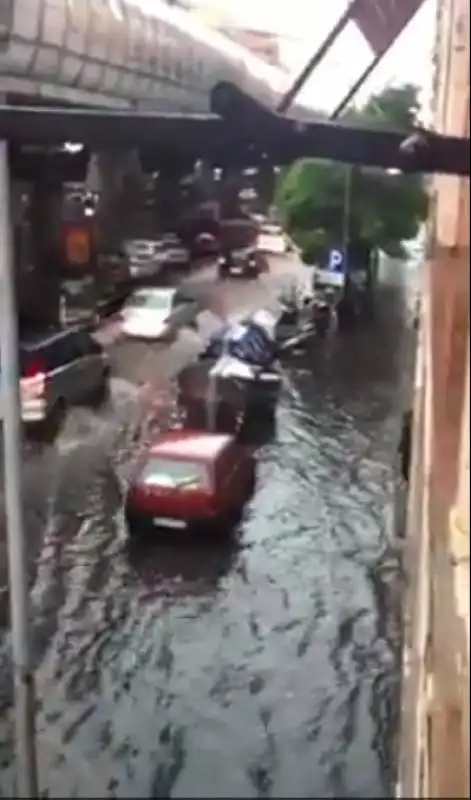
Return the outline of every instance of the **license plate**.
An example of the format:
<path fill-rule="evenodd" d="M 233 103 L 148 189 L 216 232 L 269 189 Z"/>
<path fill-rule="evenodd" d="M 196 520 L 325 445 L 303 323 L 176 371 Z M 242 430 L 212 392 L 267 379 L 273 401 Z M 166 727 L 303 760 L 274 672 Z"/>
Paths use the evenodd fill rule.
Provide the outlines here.
<path fill-rule="evenodd" d="M 243 271 L 242 267 L 232 267 L 231 270 L 231 274 L 240 275 L 241 275 Z"/>
<path fill-rule="evenodd" d="M 173 529 L 184 529 L 187 527 L 187 523 L 181 520 L 169 518 L 154 517 L 153 520 L 153 524 L 158 527 L 161 527 Z"/>

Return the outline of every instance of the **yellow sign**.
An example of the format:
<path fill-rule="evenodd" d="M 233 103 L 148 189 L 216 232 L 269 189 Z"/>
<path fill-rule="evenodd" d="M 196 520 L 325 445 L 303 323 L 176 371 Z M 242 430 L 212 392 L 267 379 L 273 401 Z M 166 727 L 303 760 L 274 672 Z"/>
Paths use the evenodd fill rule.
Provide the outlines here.
<path fill-rule="evenodd" d="M 77 265 L 84 265 L 90 261 L 91 253 L 91 238 L 89 230 L 82 228 L 71 228 L 66 232 L 65 239 L 65 253 L 67 263 Z"/>

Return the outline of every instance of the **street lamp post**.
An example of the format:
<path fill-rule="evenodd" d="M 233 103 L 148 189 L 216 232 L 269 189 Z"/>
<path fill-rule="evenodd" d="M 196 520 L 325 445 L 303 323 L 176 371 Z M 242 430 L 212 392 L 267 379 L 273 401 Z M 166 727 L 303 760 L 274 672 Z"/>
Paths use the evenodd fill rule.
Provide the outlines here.
<path fill-rule="evenodd" d="M 342 237 L 342 244 L 345 258 L 347 258 L 348 247 L 350 242 L 351 224 L 352 197 L 353 181 L 353 172 L 354 168 L 352 165 L 348 165 L 345 172 L 344 193 L 343 214 Z"/>
<path fill-rule="evenodd" d="M 8 155 L 7 143 L 0 140 L 0 345 L 1 367 L 1 399 L 3 407 L 5 498 L 7 529 L 11 626 L 15 698 L 15 715 L 17 796 L 21 798 L 37 798 L 38 794 L 35 740 L 35 695 L 29 631 L 29 598 L 26 563 L 26 545 L 24 529 L 21 483 L 21 426 L 19 393 L 18 338 L 11 231 Z"/>

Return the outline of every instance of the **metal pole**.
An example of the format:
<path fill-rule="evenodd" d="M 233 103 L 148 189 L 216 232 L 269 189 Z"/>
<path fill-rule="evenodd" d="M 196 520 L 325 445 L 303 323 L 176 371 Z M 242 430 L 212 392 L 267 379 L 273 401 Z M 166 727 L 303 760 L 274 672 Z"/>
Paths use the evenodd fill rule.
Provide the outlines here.
<path fill-rule="evenodd" d="M 209 432 L 216 432 L 217 424 L 218 391 L 218 378 L 211 370 L 209 375 L 208 408 L 207 419 Z"/>
<path fill-rule="evenodd" d="M 282 98 L 277 108 L 277 112 L 284 115 L 290 107 L 302 88 L 313 72 L 322 60 L 334 42 L 342 32 L 350 21 L 358 0 L 352 0 L 345 11 L 324 41 L 305 66 L 292 85 Z"/>
<path fill-rule="evenodd" d="M 388 50 L 385 50 L 377 54 L 361 74 L 357 80 L 329 117 L 329 119 L 333 121 L 338 119 L 348 106 L 354 97 L 381 61 Z"/>
<path fill-rule="evenodd" d="M 9 575 L 9 585 L 15 700 L 15 713 L 17 796 L 21 798 L 37 798 L 38 792 L 35 738 L 35 695 L 29 636 L 29 601 L 21 481 L 21 427 L 19 393 L 18 348 L 17 318 L 13 272 L 9 186 L 8 152 L 6 142 L 0 140 L 0 345 L 1 367 L 1 399 L 3 408 L 4 463 Z"/>
<path fill-rule="evenodd" d="M 353 179 L 353 166 L 349 165 L 346 169 L 344 188 L 343 221 L 342 230 L 342 241 L 345 257 L 347 256 L 347 251 L 350 241 L 352 195 Z"/>

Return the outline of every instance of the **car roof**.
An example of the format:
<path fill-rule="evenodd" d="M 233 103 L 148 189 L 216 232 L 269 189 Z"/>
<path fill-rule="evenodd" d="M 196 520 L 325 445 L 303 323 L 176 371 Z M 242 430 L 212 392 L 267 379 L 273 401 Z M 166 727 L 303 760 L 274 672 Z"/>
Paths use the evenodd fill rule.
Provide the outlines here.
<path fill-rule="evenodd" d="M 148 287 L 142 287 L 133 291 L 131 297 L 159 295 L 166 295 L 170 298 L 176 293 L 177 289 L 173 287 L 154 287 L 150 286 Z"/>
<path fill-rule="evenodd" d="M 21 335 L 19 345 L 21 350 L 26 351 L 33 351 L 39 348 L 47 346 L 57 341 L 74 335 L 78 333 L 90 335 L 90 332 L 79 326 L 67 328 L 53 329 L 38 331 L 33 331 Z"/>
<path fill-rule="evenodd" d="M 212 461 L 234 440 L 230 434 L 219 434 L 201 431 L 186 431 L 171 431 L 164 435 L 150 446 L 148 456 L 171 457 L 178 459 L 192 459 L 204 461 Z"/>

